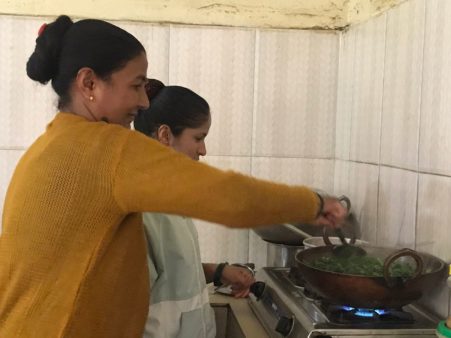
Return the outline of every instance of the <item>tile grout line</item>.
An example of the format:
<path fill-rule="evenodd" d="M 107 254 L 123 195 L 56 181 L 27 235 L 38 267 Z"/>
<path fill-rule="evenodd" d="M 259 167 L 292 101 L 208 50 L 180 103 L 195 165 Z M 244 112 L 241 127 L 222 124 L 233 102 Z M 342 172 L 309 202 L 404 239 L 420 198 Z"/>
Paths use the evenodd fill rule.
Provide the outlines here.
<path fill-rule="evenodd" d="M 335 112 L 335 125 L 334 132 L 335 134 L 334 139 L 334 143 L 333 150 L 334 148 L 333 165 L 333 174 L 334 172 L 333 178 L 332 189 L 335 193 L 335 183 L 336 178 L 335 174 L 336 170 L 337 156 L 336 157 L 337 151 L 337 128 L 338 122 L 339 96 L 340 92 L 339 87 L 340 77 L 340 73 L 342 57 L 341 52 L 343 45 L 343 36 L 344 36 L 343 32 L 339 32 L 338 35 L 338 54 L 337 52 L 338 57 L 336 75 L 336 89 Z"/>
<path fill-rule="evenodd" d="M 253 163 L 255 147 L 256 133 L 256 120 L 258 100 L 257 96 L 258 86 L 258 73 L 259 59 L 260 31 L 257 27 L 254 32 L 254 58 L 253 91 L 253 96 L 252 119 L 252 127 L 251 142 L 250 165 L 250 176 L 253 176 Z M 248 255 L 247 260 L 250 261 L 251 255 L 251 230 L 248 230 Z"/>
<path fill-rule="evenodd" d="M 385 13 L 384 45 L 384 55 L 382 67 L 382 93 L 380 105 L 380 120 L 379 143 L 378 178 L 377 193 L 376 216 L 376 244 L 378 244 L 379 224 L 380 224 L 379 215 L 380 208 L 379 203 L 380 205 L 379 197 L 380 199 L 381 179 L 381 160 L 382 144 L 383 108 L 384 97 L 385 79 L 386 81 L 385 74 L 385 67 L 387 51 L 387 33 L 388 19 L 388 15 L 389 14 Z"/>
<path fill-rule="evenodd" d="M 420 74 L 421 78 L 420 83 L 419 102 L 418 123 L 418 129 L 417 134 L 418 138 L 417 145 L 418 145 L 417 152 L 417 187 L 415 213 L 415 219 L 414 238 L 415 236 L 414 248 L 416 251 L 417 247 L 418 219 L 419 208 L 420 176 L 420 148 L 421 132 L 422 110 L 422 99 L 424 80 L 424 62 L 425 52 L 426 30 L 426 20 L 427 16 L 426 13 L 427 9 L 426 2 L 425 0 L 423 2 L 424 14 L 423 19 L 423 32 L 421 68 Z"/>

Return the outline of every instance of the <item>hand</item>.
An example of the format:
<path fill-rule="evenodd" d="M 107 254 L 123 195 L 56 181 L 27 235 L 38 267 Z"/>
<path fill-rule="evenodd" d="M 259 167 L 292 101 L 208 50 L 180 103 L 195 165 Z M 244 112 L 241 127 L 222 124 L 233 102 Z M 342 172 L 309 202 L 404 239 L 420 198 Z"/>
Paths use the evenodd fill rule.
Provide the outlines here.
<path fill-rule="evenodd" d="M 231 265 L 226 265 L 222 273 L 221 282 L 225 285 L 230 285 L 232 290 L 231 294 L 236 298 L 246 298 L 249 294 L 249 287 L 255 282 L 255 278 L 249 270 L 245 268 Z"/>
<path fill-rule="evenodd" d="M 316 224 L 326 226 L 330 228 L 340 227 L 343 224 L 348 213 L 348 210 L 343 205 L 337 198 L 326 196 L 328 197 L 323 197 L 324 203 L 323 207 L 322 212 L 318 217 L 315 222 Z"/>

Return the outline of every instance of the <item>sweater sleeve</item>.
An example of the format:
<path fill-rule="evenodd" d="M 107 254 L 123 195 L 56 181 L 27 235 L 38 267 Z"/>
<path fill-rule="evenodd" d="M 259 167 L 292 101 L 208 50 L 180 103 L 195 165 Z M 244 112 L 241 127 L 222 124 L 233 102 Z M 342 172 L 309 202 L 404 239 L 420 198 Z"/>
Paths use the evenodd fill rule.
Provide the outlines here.
<path fill-rule="evenodd" d="M 233 227 L 252 227 L 275 224 L 283 222 L 310 222 L 314 220 L 319 207 L 319 201 L 317 195 L 307 187 L 278 184 L 254 178 L 230 171 L 223 171 L 193 160 L 137 132 L 131 132 L 127 136 L 119 156 L 114 179 L 114 195 L 116 200 L 126 213 L 133 212 L 158 212 L 183 215 Z"/>

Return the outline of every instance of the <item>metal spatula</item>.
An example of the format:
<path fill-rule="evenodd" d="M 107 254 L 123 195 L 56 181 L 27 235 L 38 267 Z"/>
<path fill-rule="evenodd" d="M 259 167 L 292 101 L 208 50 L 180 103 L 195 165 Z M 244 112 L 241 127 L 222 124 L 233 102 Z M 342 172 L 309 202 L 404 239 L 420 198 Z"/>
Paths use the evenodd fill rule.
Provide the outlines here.
<path fill-rule="evenodd" d="M 348 243 L 346 240 L 341 228 L 335 228 L 335 233 L 340 240 L 342 244 L 343 245 L 338 245 L 333 248 L 332 251 L 334 255 L 343 258 L 348 258 L 352 256 L 363 256 L 367 254 L 365 250 L 362 248 Z"/>

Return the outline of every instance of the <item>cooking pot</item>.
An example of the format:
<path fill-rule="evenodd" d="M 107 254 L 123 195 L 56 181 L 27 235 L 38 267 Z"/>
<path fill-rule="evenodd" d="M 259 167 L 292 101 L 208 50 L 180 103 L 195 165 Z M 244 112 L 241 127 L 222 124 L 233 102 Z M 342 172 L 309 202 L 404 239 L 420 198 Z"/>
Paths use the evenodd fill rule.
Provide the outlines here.
<path fill-rule="evenodd" d="M 300 246 L 280 244 L 273 243 L 267 242 L 267 262 L 266 266 L 271 267 L 292 267 L 296 265 L 295 256 L 298 252 L 304 249 L 304 246 Z"/>
<path fill-rule="evenodd" d="M 292 228 L 294 227 L 300 230 L 295 233 L 289 228 L 281 224 L 266 227 L 262 227 L 254 229 L 253 230 L 257 235 L 267 242 L 281 244 L 296 246 L 301 246 L 304 239 L 314 236 L 322 236 L 323 232 L 323 228 L 321 226 L 310 224 L 289 224 Z M 347 215 L 345 223 L 342 227 L 343 232 L 345 236 L 350 238 L 352 236 L 360 237 L 360 227 L 356 218 L 351 210 Z M 351 205 L 349 200 L 346 196 L 342 196 L 338 198 L 344 202 L 350 211 Z"/>
<path fill-rule="evenodd" d="M 426 290 L 432 288 L 447 277 L 447 266 L 445 262 L 432 255 L 407 249 L 398 250 L 393 248 L 370 246 L 362 246 L 368 255 L 382 259 L 384 263 L 384 276 L 374 277 L 325 271 L 312 267 L 312 261 L 325 256 L 330 257 L 334 255 L 334 245 L 304 249 L 296 254 L 296 262 L 300 273 L 310 288 L 325 300 L 331 304 L 345 305 L 360 308 L 399 308 L 420 298 Z M 389 270 L 394 261 L 409 263 L 414 258 L 416 265 L 416 270 L 413 276 L 407 279 L 390 277 Z"/>

